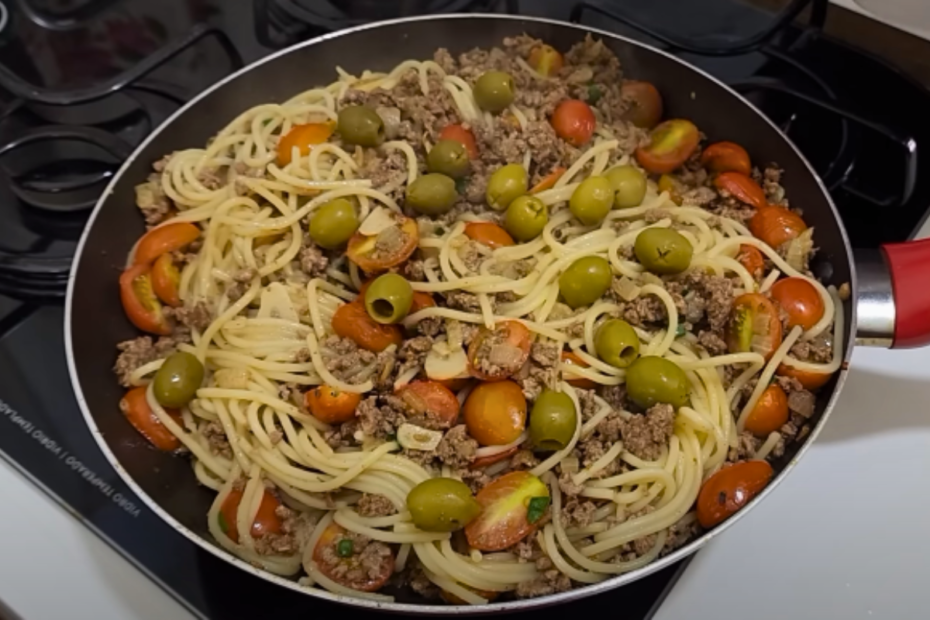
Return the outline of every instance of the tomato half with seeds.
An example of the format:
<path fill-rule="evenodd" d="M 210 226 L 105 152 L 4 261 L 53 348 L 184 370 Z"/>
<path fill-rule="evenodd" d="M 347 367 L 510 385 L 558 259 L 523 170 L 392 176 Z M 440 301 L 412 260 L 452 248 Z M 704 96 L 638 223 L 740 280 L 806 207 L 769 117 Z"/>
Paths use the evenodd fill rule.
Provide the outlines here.
<path fill-rule="evenodd" d="M 542 75 L 547 76 L 557 75 L 564 65 L 564 60 L 562 54 L 549 45 L 544 44 L 533 48 L 528 59 L 528 64 L 535 70 Z"/>
<path fill-rule="evenodd" d="M 526 427 L 527 404 L 521 387 L 511 380 L 481 383 L 473 389 L 464 403 L 463 418 L 468 429 L 469 434 L 483 446 L 492 446 L 505 445 L 517 440 Z"/>
<path fill-rule="evenodd" d="M 770 293 L 771 298 L 778 303 L 788 316 L 788 326 L 793 327 L 799 325 L 805 330 L 811 329 L 823 316 L 825 310 L 822 297 L 814 286 L 807 279 L 798 277 L 789 277 L 777 281 L 772 287 Z"/>
<path fill-rule="evenodd" d="M 760 250 L 754 246 L 746 244 L 741 244 L 737 255 L 736 259 L 754 278 L 758 279 L 764 274 L 764 257 Z"/>
<path fill-rule="evenodd" d="M 195 225 L 189 222 L 176 222 L 163 225 L 148 231 L 139 241 L 136 246 L 133 261 L 133 265 L 150 265 L 161 255 L 181 249 L 200 237 L 200 229 Z"/>
<path fill-rule="evenodd" d="M 758 293 L 746 293 L 735 299 L 726 338 L 728 347 L 731 353 L 754 352 L 761 354 L 767 361 L 782 343 L 782 328 L 777 309 L 767 297 Z"/>
<path fill-rule="evenodd" d="M 749 155 L 743 147 L 733 142 L 723 141 L 712 144 L 705 148 L 701 156 L 701 164 L 710 171 L 716 173 L 734 172 L 749 176 L 751 172 L 751 163 Z"/>
<path fill-rule="evenodd" d="M 161 421 L 152 410 L 146 398 L 147 386 L 140 386 L 128 390 L 119 403 L 120 410 L 134 428 L 154 446 L 162 451 L 174 451 L 181 447 L 181 442 Z M 172 409 L 166 409 L 165 411 L 180 425 L 182 421 L 179 411 Z"/>
<path fill-rule="evenodd" d="M 759 209 L 748 224 L 752 234 L 773 248 L 777 248 L 788 241 L 794 239 L 807 229 L 807 225 L 799 215 L 783 207 L 769 205 Z"/>
<path fill-rule="evenodd" d="M 173 307 L 179 307 L 181 304 L 179 293 L 180 273 L 173 261 L 171 253 L 160 256 L 152 266 L 151 275 L 151 281 L 152 289 L 156 296 L 164 303 Z"/>
<path fill-rule="evenodd" d="M 482 380 L 492 381 L 505 379 L 520 370 L 529 357 L 533 334 L 519 321 L 502 321 L 492 329 L 482 328 L 473 339 L 468 348 L 468 360 L 472 375 Z"/>
<path fill-rule="evenodd" d="M 313 551 L 313 559 L 319 569 L 324 575 L 343 586 L 356 590 L 366 592 L 376 591 L 384 586 L 394 571 L 395 559 L 393 554 L 380 556 L 377 565 L 362 565 L 359 552 L 350 545 L 340 548 L 340 543 L 347 539 L 347 531 L 336 523 L 331 523 L 321 535 Z"/>
<path fill-rule="evenodd" d="M 308 155 L 313 145 L 321 144 L 327 141 L 335 130 L 335 123 L 331 122 L 324 123 L 313 123 L 294 125 L 289 132 L 280 139 L 277 149 L 277 161 L 283 167 L 292 161 L 293 148 L 297 148 L 301 157 Z"/>
<path fill-rule="evenodd" d="M 752 460 L 738 463 L 720 470 L 704 482 L 698 497 L 697 508 L 697 518 L 703 528 L 712 528 L 727 519 L 743 507 L 767 486 L 773 475 L 773 470 L 770 464 L 762 460 Z"/>
<path fill-rule="evenodd" d="M 777 384 L 772 384 L 765 389 L 759 399 L 750 412 L 745 422 L 745 430 L 750 432 L 760 437 L 764 437 L 773 432 L 778 430 L 788 421 L 789 413 L 787 396 L 783 389 Z"/>
<path fill-rule="evenodd" d="M 482 551 L 499 551 L 510 547 L 534 532 L 547 513 L 550 496 L 548 487 L 537 477 L 525 471 L 516 471 L 498 477 L 479 491 L 475 498 L 482 507 L 482 512 L 465 527 L 465 534 L 470 546 Z"/>
<path fill-rule="evenodd" d="M 513 246 L 515 243 L 512 237 L 500 226 L 491 222 L 469 222 L 466 226 L 464 232 L 467 237 L 492 249 Z"/>
<path fill-rule="evenodd" d="M 254 538 L 260 538 L 267 534 L 279 534 L 283 532 L 282 521 L 275 511 L 282 504 L 274 495 L 265 489 L 260 505 L 250 530 L 250 535 Z M 232 489 L 223 501 L 218 517 L 221 530 L 235 543 L 239 543 L 239 533 L 237 527 L 237 512 L 243 496 L 243 490 Z"/>
<path fill-rule="evenodd" d="M 627 110 L 623 113 L 622 118 L 641 128 L 650 129 L 654 127 L 660 122 L 663 112 L 663 101 L 659 92 L 651 82 L 630 80 L 624 82 L 621 88 L 621 96 L 628 104 Z"/>
<path fill-rule="evenodd" d="M 396 266 L 406 261 L 416 249 L 419 239 L 418 225 L 414 219 L 399 216 L 395 224 L 382 231 L 377 235 L 367 236 L 357 231 L 349 240 L 346 252 L 347 257 L 365 272 L 372 273 L 381 272 Z"/>
<path fill-rule="evenodd" d="M 819 373 L 800 369 L 781 363 L 776 371 L 776 375 L 794 378 L 807 390 L 815 390 L 826 384 L 831 378 L 833 373 Z"/>
<path fill-rule="evenodd" d="M 148 265 L 135 265 L 122 273 L 119 279 L 120 295 L 125 314 L 133 324 L 140 330 L 157 335 L 169 335 L 172 329 L 162 310 L 162 305 L 155 295 L 152 287 L 151 272 Z"/>
<path fill-rule="evenodd" d="M 439 140 L 453 140 L 459 142 L 465 147 L 470 159 L 475 159 L 479 156 L 479 152 L 477 146 L 474 134 L 470 130 L 459 124 L 453 124 L 445 127 L 441 132 L 439 136 Z"/>
<path fill-rule="evenodd" d="M 583 101 L 576 99 L 569 99 L 560 103 L 555 110 L 551 119 L 551 123 L 557 135 L 573 146 L 580 147 L 590 141 L 596 126 L 596 118 L 590 106 Z"/>
<path fill-rule="evenodd" d="M 589 366 L 580 356 L 570 351 L 564 351 L 560 354 L 564 370 L 566 366 L 576 366 L 580 368 L 588 368 Z M 596 382 L 586 378 L 579 378 L 577 379 L 568 379 L 567 382 L 572 386 L 584 389 L 592 389 L 597 386 Z"/>
<path fill-rule="evenodd" d="M 639 164 L 647 171 L 656 174 L 663 174 L 672 172 L 683 164 L 690 157 L 697 147 L 701 136 L 696 126 L 688 120 L 682 119 L 671 119 L 660 124 L 651 131 L 648 144 L 637 148 L 635 156 Z"/>
<path fill-rule="evenodd" d="M 557 167 L 538 183 L 532 187 L 529 191 L 530 194 L 535 194 L 552 188 L 561 177 L 565 173 L 567 169 L 563 167 Z"/>
<path fill-rule="evenodd" d="M 392 344 L 400 346 L 403 340 L 402 328 L 398 325 L 392 324 L 381 324 L 372 319 L 365 308 L 364 304 L 357 300 L 342 305 L 334 313 L 331 324 L 334 331 L 341 337 L 351 339 L 359 346 L 369 351 L 380 352 Z"/>
<path fill-rule="evenodd" d="M 307 391 L 304 398 L 306 406 L 312 415 L 321 421 L 330 424 L 340 424 L 354 417 L 356 409 L 361 401 L 361 394 L 348 392 L 326 385 L 319 385 Z"/>
<path fill-rule="evenodd" d="M 714 184 L 716 188 L 727 192 L 739 201 L 759 209 L 767 206 L 767 200 L 764 192 L 760 185 L 747 175 L 739 172 L 725 172 L 716 176 L 714 180 Z"/>
<path fill-rule="evenodd" d="M 396 396 L 404 402 L 409 413 L 408 417 L 427 417 L 437 422 L 441 428 L 449 428 L 457 422 L 460 409 L 459 401 L 451 390 L 437 381 L 426 380 L 428 381 L 416 381 L 408 384 L 397 391 Z"/>

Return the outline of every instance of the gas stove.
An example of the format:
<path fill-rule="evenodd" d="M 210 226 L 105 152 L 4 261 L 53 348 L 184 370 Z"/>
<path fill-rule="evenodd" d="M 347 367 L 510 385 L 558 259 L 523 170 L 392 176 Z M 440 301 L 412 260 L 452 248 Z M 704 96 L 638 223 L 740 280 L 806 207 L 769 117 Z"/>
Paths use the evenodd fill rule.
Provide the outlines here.
<path fill-rule="evenodd" d="M 865 248 L 910 237 L 926 218 L 930 197 L 930 161 L 917 158 L 918 148 L 930 148 L 930 130 L 923 121 L 930 98 L 928 91 L 883 61 L 822 34 L 829 15 L 826 0 L 791 0 L 776 15 L 733 0 L 630 0 L 569 3 L 556 0 L 244 0 L 236 3 L 217 0 L 0 0 L 0 378 L 0 454 L 199 617 L 218 619 L 303 610 L 339 611 L 336 606 L 277 588 L 224 564 L 171 530 L 124 485 L 91 438 L 73 396 L 64 359 L 62 299 L 75 244 L 101 190 L 138 143 L 186 100 L 234 69 L 303 39 L 376 19 L 435 12 L 507 12 L 574 21 L 639 39 L 676 53 L 739 90 L 784 129 L 810 160 L 833 195 L 854 245 Z M 626 617 L 637 620 L 651 617 L 686 566 L 682 563 L 615 591 L 572 604 L 592 612 L 622 602 Z"/>

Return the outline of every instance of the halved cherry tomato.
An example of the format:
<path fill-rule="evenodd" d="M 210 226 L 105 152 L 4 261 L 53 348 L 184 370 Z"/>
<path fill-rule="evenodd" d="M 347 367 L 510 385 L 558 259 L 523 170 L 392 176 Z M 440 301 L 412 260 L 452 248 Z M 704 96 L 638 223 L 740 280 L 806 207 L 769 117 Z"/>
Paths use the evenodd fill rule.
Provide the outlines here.
<path fill-rule="evenodd" d="M 751 162 L 748 154 L 742 146 L 732 142 L 723 141 L 712 144 L 705 148 L 701 156 L 701 163 L 710 171 L 715 173 L 734 172 L 749 176 L 751 172 Z"/>
<path fill-rule="evenodd" d="M 131 322 L 140 330 L 159 335 L 167 335 L 171 334 L 171 328 L 162 310 L 162 306 L 153 292 L 150 269 L 147 265 L 135 265 L 122 273 L 119 279 L 120 297 L 125 313 Z"/>
<path fill-rule="evenodd" d="M 487 446 L 506 445 L 518 439 L 526 425 L 527 404 L 521 387 L 512 381 L 506 380 L 479 384 L 473 389 L 464 403 L 463 417 L 469 433 L 480 445 Z"/>
<path fill-rule="evenodd" d="M 688 120 L 680 119 L 672 119 L 664 122 L 655 127 L 650 134 L 650 141 L 648 145 L 637 148 L 635 155 L 640 165 L 649 172 L 657 174 L 670 173 L 687 161 L 697 147 L 701 136 L 696 126 Z"/>
<path fill-rule="evenodd" d="M 332 328 L 340 337 L 349 338 L 362 348 L 375 352 L 381 352 L 392 344 L 399 345 L 403 342 L 402 328 L 398 325 L 390 324 L 382 324 L 373 320 L 367 312 L 363 303 L 358 300 L 344 304 L 337 309 L 332 318 Z"/>
<path fill-rule="evenodd" d="M 170 253 L 166 253 L 159 257 L 155 262 L 151 271 L 151 282 L 152 290 L 159 299 L 166 304 L 173 307 L 177 307 L 181 305 L 178 288 L 180 280 L 180 274 L 174 263 Z"/>
<path fill-rule="evenodd" d="M 175 451 L 181 446 L 180 440 L 162 423 L 149 406 L 146 397 L 146 386 L 141 386 L 130 389 L 119 402 L 120 410 L 135 429 L 153 445 L 157 448 L 164 451 Z M 180 424 L 182 419 L 176 410 L 166 409 L 167 413 Z"/>
<path fill-rule="evenodd" d="M 301 156 L 306 156 L 310 151 L 312 146 L 326 142 L 333 133 L 336 125 L 330 121 L 326 123 L 312 123 L 293 126 L 289 132 L 280 139 L 277 149 L 277 161 L 282 167 L 292 162 L 292 148 L 297 147 Z"/>
<path fill-rule="evenodd" d="M 782 327 L 777 309 L 771 301 L 760 293 L 747 293 L 736 298 L 727 333 L 727 344 L 731 353 L 747 352 L 751 351 L 763 355 L 767 361 L 782 343 Z"/>
<path fill-rule="evenodd" d="M 464 232 L 469 238 L 489 248 L 494 249 L 501 247 L 513 246 L 515 243 L 513 239 L 503 228 L 496 224 L 489 222 L 469 222 L 466 226 Z"/>
<path fill-rule="evenodd" d="M 502 452 L 492 455 L 476 458 L 469 466 L 471 470 L 481 469 L 489 466 L 493 464 L 507 459 L 513 456 L 519 450 L 519 446 L 514 446 Z"/>
<path fill-rule="evenodd" d="M 555 110 L 551 119 L 551 123 L 557 135 L 574 146 L 581 147 L 591 139 L 596 126 L 596 118 L 590 106 L 582 100 L 570 99 L 560 103 Z"/>
<path fill-rule="evenodd" d="M 716 176 L 714 180 L 714 185 L 720 190 L 725 190 L 739 201 L 759 209 L 766 206 L 767 202 L 765 194 L 762 188 L 751 178 L 748 175 L 737 172 L 725 172 Z"/>
<path fill-rule="evenodd" d="M 530 194 L 535 194 L 546 190 L 552 188 L 566 171 L 566 168 L 562 167 L 557 167 L 538 183 L 532 187 L 529 191 Z"/>
<path fill-rule="evenodd" d="M 418 291 L 414 291 L 412 300 L 408 315 L 414 314 L 426 308 L 435 307 L 436 303 L 432 296 L 428 293 Z"/>
<path fill-rule="evenodd" d="M 803 370 L 781 363 L 775 373 L 781 376 L 790 377 L 796 379 L 806 390 L 815 390 L 826 384 L 832 376 L 832 373 L 819 373 Z"/>
<path fill-rule="evenodd" d="M 347 557 L 341 557 L 338 551 L 339 542 L 346 537 L 346 530 L 335 523 L 331 523 L 320 537 L 313 551 L 313 559 L 316 563 L 319 570 L 327 577 L 346 587 L 365 592 L 375 591 L 384 586 L 394 571 L 395 559 L 393 554 L 380 557 L 379 562 L 376 566 L 362 565 L 360 555 L 354 551 Z M 340 558 L 336 564 L 326 562 L 326 556 Z M 331 553 L 326 553 L 327 547 Z"/>
<path fill-rule="evenodd" d="M 624 82 L 621 87 L 621 97 L 629 103 L 629 107 L 624 113 L 622 118 L 641 128 L 650 129 L 658 124 L 662 117 L 663 111 L 663 102 L 660 94 L 652 83 L 641 81 L 630 80 Z"/>
<path fill-rule="evenodd" d="M 439 380 L 437 382 L 452 391 L 456 393 L 467 387 L 472 380 L 470 376 L 463 378 L 458 378 Z"/>
<path fill-rule="evenodd" d="M 465 527 L 465 534 L 470 546 L 483 551 L 498 551 L 512 546 L 532 533 L 541 521 L 544 514 L 528 515 L 532 501 L 549 500 L 549 489 L 539 478 L 525 471 L 515 471 L 499 477 L 480 490 L 475 497 L 482 508 L 482 513 Z"/>
<path fill-rule="evenodd" d="M 675 204 L 680 206 L 683 201 L 682 193 L 686 190 L 685 186 L 674 175 L 668 174 L 662 174 L 657 184 L 657 188 L 659 192 L 668 192 L 670 198 Z"/>
<path fill-rule="evenodd" d="M 445 127 L 440 133 L 439 137 L 440 141 L 445 139 L 458 141 L 465 147 L 471 160 L 477 158 L 479 154 L 475 137 L 472 131 L 459 124 L 453 124 Z"/>
<path fill-rule="evenodd" d="M 789 414 L 787 396 L 782 388 L 775 383 L 766 388 L 753 408 L 748 415 L 745 424 L 745 430 L 762 437 L 780 429 L 788 420 Z"/>
<path fill-rule="evenodd" d="M 741 244 L 736 259 L 756 279 L 760 278 L 764 271 L 764 258 L 760 250 L 751 245 L 745 244 Z"/>
<path fill-rule="evenodd" d="M 175 222 L 154 228 L 149 231 L 141 238 L 136 247 L 133 261 L 133 265 L 150 265 L 161 255 L 181 249 L 198 238 L 201 231 L 196 225 L 188 222 Z"/>
<path fill-rule="evenodd" d="M 824 315 L 824 306 L 822 298 L 815 288 L 808 280 L 798 277 L 789 277 L 777 281 L 772 287 L 770 293 L 771 298 L 778 303 L 788 316 L 788 327 L 799 325 L 805 330 L 810 330 Z"/>
<path fill-rule="evenodd" d="M 267 534 L 282 534 L 282 522 L 275 511 L 281 504 L 277 498 L 267 490 L 264 490 L 263 496 L 249 533 L 254 538 L 259 538 Z M 219 513 L 219 524 L 224 533 L 235 543 L 239 543 L 239 533 L 237 527 L 237 512 L 243 496 L 243 490 L 232 489 L 224 500 Z"/>
<path fill-rule="evenodd" d="M 361 401 L 361 394 L 342 391 L 336 388 L 326 385 L 322 385 L 313 388 L 306 392 L 304 397 L 305 403 L 311 414 L 321 421 L 330 424 L 337 424 L 342 423 L 354 417 L 356 408 Z"/>
<path fill-rule="evenodd" d="M 407 417 L 427 417 L 438 422 L 442 428 L 449 428 L 457 422 L 460 410 L 460 406 L 455 394 L 448 388 L 436 381 L 427 380 L 412 382 L 401 388 L 396 394 L 404 403 L 411 415 Z"/>
<path fill-rule="evenodd" d="M 561 359 L 563 364 L 563 368 L 566 366 L 577 366 L 581 368 L 587 368 L 589 365 L 576 354 L 570 351 L 563 351 L 561 354 Z M 594 381 L 584 378 L 578 379 L 568 379 L 567 382 L 572 386 L 584 389 L 594 389 L 597 385 Z"/>
<path fill-rule="evenodd" d="M 346 253 L 349 259 L 365 272 L 372 273 L 383 271 L 400 264 L 409 258 L 418 245 L 419 235 L 418 225 L 414 219 L 404 217 L 393 226 L 374 236 L 366 236 L 357 231 L 349 240 Z"/>
<path fill-rule="evenodd" d="M 738 511 L 762 490 L 772 478 L 773 472 L 771 465 L 764 460 L 752 460 L 738 463 L 720 470 L 704 482 L 698 497 L 697 516 L 700 525 L 705 528 L 711 528 L 724 521 Z"/>
<path fill-rule="evenodd" d="M 529 65 L 541 75 L 550 76 L 556 75 L 562 68 L 564 64 L 564 60 L 561 54 L 551 46 L 545 44 L 535 47 L 531 52 L 528 59 Z"/>
<path fill-rule="evenodd" d="M 499 592 L 481 590 L 460 584 L 463 587 L 473 592 L 489 601 L 492 601 L 499 597 Z M 469 604 L 457 596 L 449 592 L 442 590 L 439 595 L 448 603 L 454 605 L 465 605 Z"/>
<path fill-rule="evenodd" d="M 769 205 L 759 209 L 748 224 L 752 234 L 772 247 L 777 248 L 786 242 L 798 237 L 807 227 L 801 216 L 783 207 Z"/>
<path fill-rule="evenodd" d="M 530 331 L 519 321 L 502 321 L 495 326 L 493 330 L 482 328 L 472 341 L 468 349 L 468 358 L 471 373 L 478 378 L 490 381 L 505 379 L 519 370 L 529 357 L 532 338 Z M 482 360 L 494 368 L 493 372 L 486 371 L 481 366 Z"/>

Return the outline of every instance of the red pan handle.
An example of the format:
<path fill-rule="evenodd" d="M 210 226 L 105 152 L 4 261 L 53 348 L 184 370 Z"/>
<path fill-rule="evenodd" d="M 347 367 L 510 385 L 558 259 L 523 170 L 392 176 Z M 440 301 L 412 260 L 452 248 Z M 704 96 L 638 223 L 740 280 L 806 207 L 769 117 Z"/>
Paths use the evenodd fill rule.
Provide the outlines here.
<path fill-rule="evenodd" d="M 893 348 L 911 348 L 930 344 L 930 239 L 909 242 L 886 244 L 881 247 L 890 276 L 894 301 L 894 325 Z"/>

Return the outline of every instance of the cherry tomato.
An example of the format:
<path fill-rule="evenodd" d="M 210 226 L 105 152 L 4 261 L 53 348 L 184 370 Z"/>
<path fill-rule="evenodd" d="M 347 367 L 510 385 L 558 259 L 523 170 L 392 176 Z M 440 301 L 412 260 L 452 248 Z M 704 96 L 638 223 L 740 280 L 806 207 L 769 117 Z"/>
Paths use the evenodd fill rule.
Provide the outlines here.
<path fill-rule="evenodd" d="M 153 445 L 157 448 L 164 451 L 174 451 L 181 447 L 181 442 L 161 421 L 151 409 L 146 398 L 146 386 L 142 386 L 129 389 L 119 403 L 120 410 L 135 429 Z M 166 409 L 167 413 L 180 424 L 182 423 L 180 415 L 176 410 Z"/>
<path fill-rule="evenodd" d="M 772 432 L 779 430 L 788 420 L 789 414 L 787 396 L 782 388 L 775 383 L 766 388 L 749 414 L 745 423 L 745 430 L 761 437 L 765 437 Z"/>
<path fill-rule="evenodd" d="M 466 148 L 470 159 L 476 159 L 479 154 L 475 137 L 472 131 L 458 124 L 453 124 L 445 127 L 441 132 L 439 136 L 440 140 L 446 139 L 458 141 Z"/>
<path fill-rule="evenodd" d="M 564 64 L 564 60 L 561 54 L 551 46 L 547 45 L 542 45 L 534 48 L 529 55 L 528 62 L 532 68 L 542 75 L 549 76 L 556 75 L 562 68 Z"/>
<path fill-rule="evenodd" d="M 532 187 L 529 191 L 530 194 L 535 194 L 546 190 L 552 188 L 561 177 L 565 173 L 567 169 L 563 167 L 557 167 L 538 183 Z"/>
<path fill-rule="evenodd" d="M 297 125 L 293 126 L 289 132 L 280 139 L 277 149 L 277 161 L 282 167 L 292 162 L 292 148 L 297 147 L 301 156 L 308 155 L 312 146 L 326 142 L 333 133 L 336 125 L 330 121 L 325 123 L 314 123 Z"/>
<path fill-rule="evenodd" d="M 419 236 L 418 225 L 414 219 L 405 217 L 393 227 L 386 230 L 375 236 L 366 236 L 357 231 L 349 240 L 346 253 L 349 259 L 365 272 L 372 273 L 381 272 L 398 265 L 407 260 L 417 247 Z M 385 248 L 378 245 L 380 239 Z"/>
<path fill-rule="evenodd" d="M 476 458 L 469 467 L 473 470 L 485 468 L 493 464 L 507 459 L 513 456 L 519 450 L 519 446 L 514 446 L 502 452 L 492 455 Z"/>
<path fill-rule="evenodd" d="M 567 366 L 577 366 L 581 368 L 586 368 L 589 366 L 580 356 L 570 351 L 564 351 L 560 354 L 563 365 L 563 369 Z M 598 386 L 595 381 L 585 378 L 569 379 L 566 381 L 572 386 L 584 389 L 592 389 Z"/>
<path fill-rule="evenodd" d="M 675 204 L 680 206 L 683 201 L 682 193 L 686 190 L 685 186 L 673 175 L 669 174 L 662 174 L 657 184 L 657 188 L 659 192 L 668 192 L 670 198 Z"/>
<path fill-rule="evenodd" d="M 493 330 L 482 328 L 472 341 L 467 352 L 471 374 L 480 379 L 491 381 L 505 379 L 519 370 L 529 357 L 532 338 L 530 331 L 519 321 L 502 321 L 495 326 Z M 490 372 L 481 368 L 481 361 L 487 362 L 494 370 Z"/>
<path fill-rule="evenodd" d="M 161 255 L 181 249 L 198 238 L 201 231 L 196 225 L 188 222 L 176 222 L 153 228 L 142 237 L 136 246 L 133 261 L 133 265 L 150 265 Z"/>
<path fill-rule="evenodd" d="M 119 279 L 120 296 L 124 311 L 131 322 L 140 330 L 159 335 L 167 335 L 171 334 L 171 328 L 162 310 L 162 306 L 156 297 L 153 291 L 150 269 L 147 265 L 135 265 L 122 273 Z"/>
<path fill-rule="evenodd" d="M 414 291 L 411 306 L 408 312 L 408 316 L 427 308 L 436 306 L 436 303 L 432 296 L 428 293 L 418 291 Z"/>
<path fill-rule="evenodd" d="M 720 190 L 724 190 L 740 201 L 744 203 L 759 209 L 766 206 L 767 202 L 765 194 L 762 188 L 752 179 L 747 175 L 737 172 L 725 172 L 718 175 L 714 180 L 714 185 Z"/>
<path fill-rule="evenodd" d="M 320 537 L 313 551 L 313 558 L 318 568 L 324 575 L 343 586 L 359 591 L 370 592 L 380 589 L 388 580 L 394 571 L 395 560 L 393 555 L 382 556 L 377 566 L 362 565 L 358 554 L 354 552 L 347 557 L 340 557 L 337 550 L 339 542 L 345 537 L 347 531 L 335 523 L 331 523 Z M 327 563 L 324 558 L 325 551 L 328 547 L 339 560 L 335 565 Z"/>
<path fill-rule="evenodd" d="M 663 114 L 663 102 L 660 94 L 652 83 L 641 81 L 630 80 L 624 82 L 621 88 L 621 97 L 629 102 L 629 107 L 624 113 L 622 118 L 641 128 L 650 129 L 658 124 Z"/>
<path fill-rule="evenodd" d="M 336 334 L 342 337 L 351 339 L 359 346 L 373 352 L 381 352 L 393 343 L 399 347 L 403 340 L 402 328 L 398 325 L 378 323 L 372 319 L 366 310 L 364 304 L 357 300 L 350 303 L 344 304 L 337 309 L 332 319 L 332 327 Z"/>
<path fill-rule="evenodd" d="M 751 172 L 751 162 L 748 154 L 742 146 L 732 142 L 723 141 L 712 144 L 705 148 L 701 157 L 701 162 L 710 172 L 717 173 L 734 172 L 749 176 Z"/>
<path fill-rule="evenodd" d="M 178 290 L 180 279 L 180 274 L 173 261 L 171 254 L 164 254 L 155 261 L 151 271 L 151 283 L 152 289 L 156 296 L 164 303 L 173 307 L 179 307 L 181 303 Z"/>
<path fill-rule="evenodd" d="M 326 385 L 321 385 L 313 388 L 306 392 L 304 397 L 305 403 L 311 414 L 321 421 L 330 424 L 340 424 L 354 417 L 356 408 L 361 401 L 361 394 L 342 391 L 336 388 Z"/>
<path fill-rule="evenodd" d="M 823 316 L 825 310 L 822 298 L 815 288 L 808 280 L 798 277 L 789 277 L 777 281 L 772 287 L 770 293 L 771 298 L 778 303 L 788 316 L 788 327 L 799 325 L 805 330 L 811 329 Z"/>
<path fill-rule="evenodd" d="M 635 155 L 640 165 L 649 172 L 659 174 L 670 173 L 687 161 L 698 145 L 700 138 L 699 132 L 696 126 L 688 120 L 680 119 L 672 119 L 664 122 L 655 127 L 650 134 L 650 141 L 648 145 L 637 148 Z"/>
<path fill-rule="evenodd" d="M 749 223 L 750 230 L 754 236 L 760 239 L 773 248 L 777 248 L 786 242 L 795 238 L 808 228 L 800 216 L 786 208 L 771 205 L 758 209 Z"/>
<path fill-rule="evenodd" d="M 469 238 L 489 248 L 494 249 L 501 247 L 513 246 L 515 243 L 513 239 L 503 228 L 496 224 L 489 222 L 469 222 L 466 226 L 464 232 Z"/>
<path fill-rule="evenodd" d="M 573 146 L 580 147 L 587 143 L 591 138 L 594 132 L 596 124 L 596 119 L 592 110 L 588 104 L 583 101 L 575 99 L 569 99 L 560 103 L 554 111 L 551 122 L 556 134 Z"/>
<path fill-rule="evenodd" d="M 819 373 L 803 370 L 786 365 L 781 363 L 775 373 L 781 376 L 791 377 L 799 381 L 804 388 L 808 390 L 815 390 L 826 384 L 832 376 L 832 373 Z"/>
<path fill-rule="evenodd" d="M 731 353 L 747 352 L 751 351 L 763 355 L 767 361 L 782 343 L 782 328 L 777 309 L 771 301 L 760 293 L 747 293 L 736 298 L 727 333 L 727 344 Z"/>
<path fill-rule="evenodd" d="M 439 380 L 436 381 L 453 392 L 459 392 L 470 384 L 472 380 L 469 376 L 462 378 L 458 378 Z"/>
<path fill-rule="evenodd" d="M 499 381 L 480 384 L 472 390 L 465 402 L 463 409 L 463 417 L 470 435 L 482 445 L 487 446 L 506 445 L 516 440 L 524 430 L 526 424 L 527 404 L 521 387 L 512 381 Z"/>
<path fill-rule="evenodd" d="M 486 599 L 485 600 L 492 601 L 499 597 L 499 592 L 481 590 L 460 584 L 463 587 Z M 468 603 L 452 593 L 442 590 L 439 595 L 448 603 L 454 605 L 467 605 Z"/>
<path fill-rule="evenodd" d="M 496 478 L 477 493 L 476 498 L 483 511 L 465 527 L 465 534 L 470 546 L 483 551 L 497 551 L 509 548 L 535 531 L 545 513 L 538 513 L 540 503 L 548 505 L 549 491 L 546 485 L 537 477 L 525 471 L 515 471 Z M 529 514 L 532 507 L 534 514 Z"/>
<path fill-rule="evenodd" d="M 441 428 L 449 428 L 457 422 L 460 410 L 460 406 L 455 394 L 448 388 L 436 381 L 426 380 L 428 381 L 415 381 L 401 388 L 396 394 L 404 403 L 412 416 L 427 417 L 439 422 Z"/>
<path fill-rule="evenodd" d="M 741 244 L 736 259 L 754 278 L 759 279 L 764 271 L 764 258 L 761 252 L 754 246 L 746 244 Z"/>
<path fill-rule="evenodd" d="M 267 534 L 282 534 L 282 520 L 276 515 L 276 510 L 281 504 L 275 496 L 267 490 L 264 490 L 263 496 L 249 533 L 254 538 L 259 538 Z M 219 516 L 219 524 L 224 533 L 235 543 L 239 543 L 239 533 L 237 527 L 237 512 L 243 496 L 243 490 L 232 489 L 221 505 Z"/>
<path fill-rule="evenodd" d="M 711 528 L 724 521 L 738 511 L 763 489 L 774 475 L 770 464 L 762 460 L 753 460 L 738 463 L 720 470 L 704 482 L 698 497 L 697 516 L 700 525 L 705 528 Z"/>

